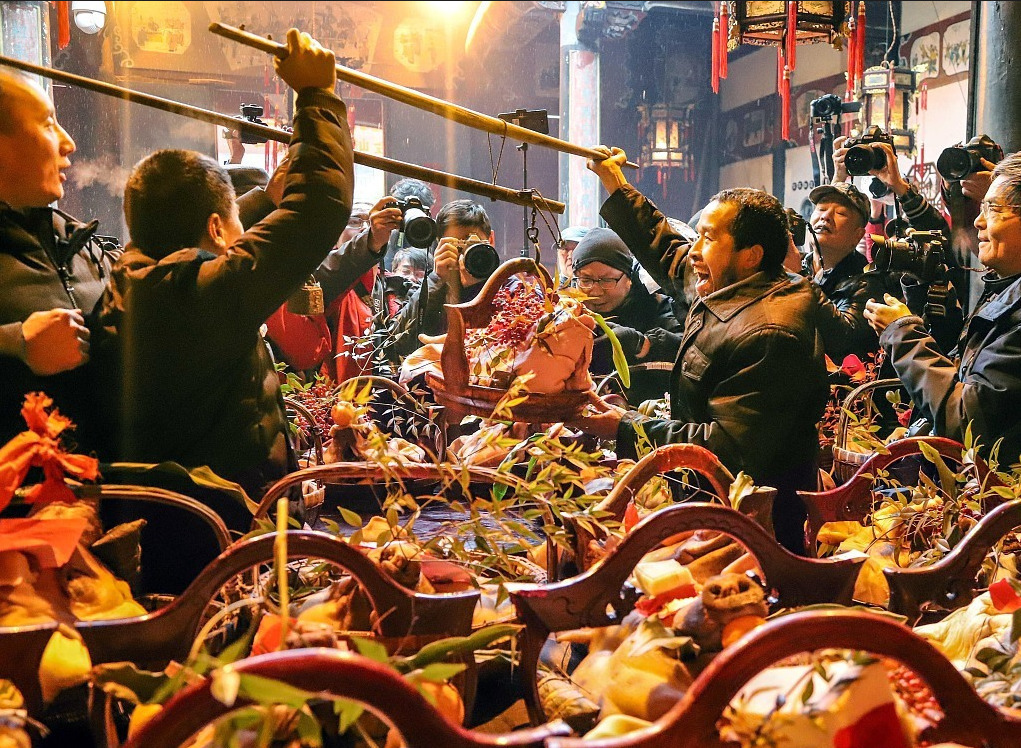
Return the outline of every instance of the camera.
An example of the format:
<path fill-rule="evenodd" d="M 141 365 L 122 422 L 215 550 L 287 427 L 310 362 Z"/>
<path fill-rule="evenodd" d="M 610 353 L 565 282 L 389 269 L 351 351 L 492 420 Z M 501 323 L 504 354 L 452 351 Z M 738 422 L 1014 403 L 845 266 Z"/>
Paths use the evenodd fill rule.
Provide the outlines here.
<path fill-rule="evenodd" d="M 987 135 L 973 137 L 967 144 L 948 147 L 943 150 L 936 163 L 936 169 L 943 178 L 949 181 L 961 180 L 973 173 L 984 170 L 981 159 L 997 164 L 1004 156 L 1003 148 Z"/>
<path fill-rule="evenodd" d="M 500 258 L 494 247 L 473 233 L 465 240 L 456 240 L 459 250 L 463 258 L 464 269 L 473 277 L 481 280 L 489 278 L 500 265 Z"/>
<path fill-rule="evenodd" d="M 410 196 L 403 200 L 394 197 L 394 204 L 402 211 L 402 220 L 400 229 L 403 233 L 407 244 L 417 248 L 429 248 L 436 238 L 437 231 L 435 222 L 423 205 L 420 199 L 414 196 Z"/>
<path fill-rule="evenodd" d="M 810 114 L 813 119 L 831 119 L 845 113 L 856 112 L 860 110 L 861 106 L 861 102 L 843 102 L 841 98 L 834 94 L 826 94 L 810 102 Z"/>
<path fill-rule="evenodd" d="M 873 243 L 873 263 L 875 271 L 886 272 L 909 272 L 919 277 L 923 282 L 930 283 L 940 280 L 945 274 L 947 264 L 944 252 L 944 237 L 941 231 L 918 231 L 909 229 L 905 239 L 889 239 L 880 235 L 872 235 Z"/>
<path fill-rule="evenodd" d="M 807 236 L 807 222 L 801 214 L 792 208 L 787 207 L 785 211 L 787 218 L 788 228 L 791 235 L 796 246 L 800 247 L 804 246 Z"/>
<path fill-rule="evenodd" d="M 868 175 L 870 171 L 882 169 L 887 166 L 887 159 L 884 150 L 877 145 L 884 142 L 893 147 L 894 143 L 893 138 L 878 126 L 874 125 L 866 129 L 860 137 L 845 141 L 844 146 L 847 150 L 844 163 L 848 174 L 852 176 L 863 176 Z"/>
<path fill-rule="evenodd" d="M 260 118 L 264 115 L 263 106 L 247 104 L 240 105 L 241 119 L 255 124 L 266 125 L 268 124 Z M 239 129 L 239 135 L 240 139 L 243 144 L 262 144 L 267 142 L 267 138 L 248 132 L 243 129 Z"/>

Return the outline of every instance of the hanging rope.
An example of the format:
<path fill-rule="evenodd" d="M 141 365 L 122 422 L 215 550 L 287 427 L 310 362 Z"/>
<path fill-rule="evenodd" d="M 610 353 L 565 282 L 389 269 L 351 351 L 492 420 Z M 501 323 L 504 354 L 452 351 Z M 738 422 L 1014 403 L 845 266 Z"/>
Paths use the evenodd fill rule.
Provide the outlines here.
<path fill-rule="evenodd" d="M 501 137 L 501 143 L 499 153 L 494 166 L 493 152 L 491 140 L 491 134 L 487 132 L 487 142 L 489 149 L 492 173 L 492 182 L 494 185 L 497 183 L 498 173 L 502 161 L 502 157 L 507 139 L 506 121 L 504 121 L 504 131 Z"/>

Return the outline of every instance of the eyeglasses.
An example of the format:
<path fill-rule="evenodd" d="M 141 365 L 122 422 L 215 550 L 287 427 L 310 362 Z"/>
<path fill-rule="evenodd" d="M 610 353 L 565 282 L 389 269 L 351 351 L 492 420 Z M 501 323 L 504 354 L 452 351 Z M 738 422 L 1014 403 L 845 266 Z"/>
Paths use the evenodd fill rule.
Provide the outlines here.
<path fill-rule="evenodd" d="M 615 278 L 592 278 L 579 276 L 574 279 L 574 285 L 583 290 L 588 290 L 597 284 L 602 290 L 607 291 L 615 287 L 618 282 L 625 277 L 623 274 Z"/>
<path fill-rule="evenodd" d="M 997 203 L 985 200 L 980 203 L 980 212 L 984 214 L 994 213 L 995 214 L 1000 215 L 1007 211 L 1016 211 L 1021 208 L 1021 205 L 1015 204 L 1011 204 Z"/>

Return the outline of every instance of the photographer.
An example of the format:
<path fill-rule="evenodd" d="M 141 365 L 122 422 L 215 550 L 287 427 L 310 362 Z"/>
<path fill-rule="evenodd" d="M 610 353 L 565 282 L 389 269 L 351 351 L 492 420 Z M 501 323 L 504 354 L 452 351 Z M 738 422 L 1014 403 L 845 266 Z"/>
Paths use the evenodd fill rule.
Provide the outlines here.
<path fill-rule="evenodd" d="M 434 254 L 434 270 L 426 276 L 419 288 L 412 294 L 404 308 L 391 320 L 384 344 L 391 360 L 408 355 L 420 346 L 419 334 L 440 335 L 446 330 L 444 304 L 468 302 L 476 296 L 487 278 L 474 277 L 465 268 L 464 255 L 467 240 L 473 236 L 492 245 L 494 241 L 494 235 L 488 215 L 482 206 L 470 200 L 463 199 L 450 202 L 442 207 L 436 217 L 436 226 L 439 243 Z"/>
<path fill-rule="evenodd" d="M 435 196 L 427 184 L 419 180 L 411 178 L 404 178 L 395 183 L 390 191 L 390 196 L 402 202 L 412 198 L 416 199 L 420 204 L 422 209 L 431 216 L 435 200 Z M 385 272 L 392 272 L 396 264 L 394 260 L 396 252 L 410 245 L 405 238 L 403 242 L 400 227 L 389 235 L 383 265 Z"/>
<path fill-rule="evenodd" d="M 993 180 L 974 225 L 978 231 L 978 258 L 991 272 L 984 277 L 985 289 L 975 310 L 968 319 L 955 348 L 948 357 L 925 328 L 924 323 L 905 306 L 887 297 L 884 303 L 869 301 L 866 313 L 915 406 L 917 415 L 929 419 L 935 434 L 962 441 L 969 426 L 976 440 L 988 451 L 1002 438 L 998 460 L 1005 466 L 1016 462 L 1021 454 L 1021 423 L 1016 416 L 1021 408 L 1021 228 L 1021 154 L 1011 154 L 993 169 Z"/>
<path fill-rule="evenodd" d="M 894 148 L 890 143 L 879 141 L 870 141 L 867 146 L 878 152 L 882 151 L 886 163 L 880 168 L 873 168 L 867 172 L 887 187 L 899 201 L 905 217 L 912 228 L 923 230 L 938 230 L 949 234 L 946 220 L 928 201 L 915 186 L 906 181 L 901 174 Z M 843 137 L 834 139 L 834 183 L 846 182 L 849 177 L 846 160 L 849 149 L 855 142 Z"/>

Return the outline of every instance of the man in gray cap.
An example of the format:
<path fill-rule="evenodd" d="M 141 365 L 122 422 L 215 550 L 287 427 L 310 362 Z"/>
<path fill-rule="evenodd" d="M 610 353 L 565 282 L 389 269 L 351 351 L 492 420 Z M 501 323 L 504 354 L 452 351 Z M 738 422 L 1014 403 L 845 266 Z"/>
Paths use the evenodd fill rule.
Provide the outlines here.
<path fill-rule="evenodd" d="M 852 183 L 836 183 L 817 187 L 808 195 L 815 207 L 809 222 L 814 238 L 813 251 L 807 260 L 809 276 L 836 308 L 843 319 L 843 334 L 825 335 L 826 353 L 838 364 L 848 353 L 863 358 L 879 350 L 878 338 L 864 317 L 865 303 L 871 298 L 882 298 L 886 290 L 883 276 L 872 273 L 866 274 L 867 260 L 856 248 L 865 235 L 865 228 L 870 218 L 870 202 Z"/>
<path fill-rule="evenodd" d="M 588 227 L 572 226 L 563 230 L 561 234 L 562 244 L 553 246 L 557 254 L 557 266 L 560 277 L 561 283 L 565 285 L 569 284 L 573 278 L 573 254 L 576 247 L 589 231 Z"/>
<path fill-rule="evenodd" d="M 679 346 L 682 324 L 674 315 L 668 297 L 650 293 L 639 279 L 635 259 L 621 238 L 608 228 L 594 228 L 589 230 L 574 251 L 573 262 L 575 273 L 573 284 L 587 295 L 585 305 L 608 320 L 608 324 L 615 333 L 630 364 L 657 361 L 674 361 Z M 638 404 L 646 399 L 662 397 L 669 383 L 667 377 L 639 377 L 634 382 L 628 399 Z M 609 339 L 600 335 L 595 341 L 591 371 L 595 374 L 607 374 L 614 370 Z"/>

